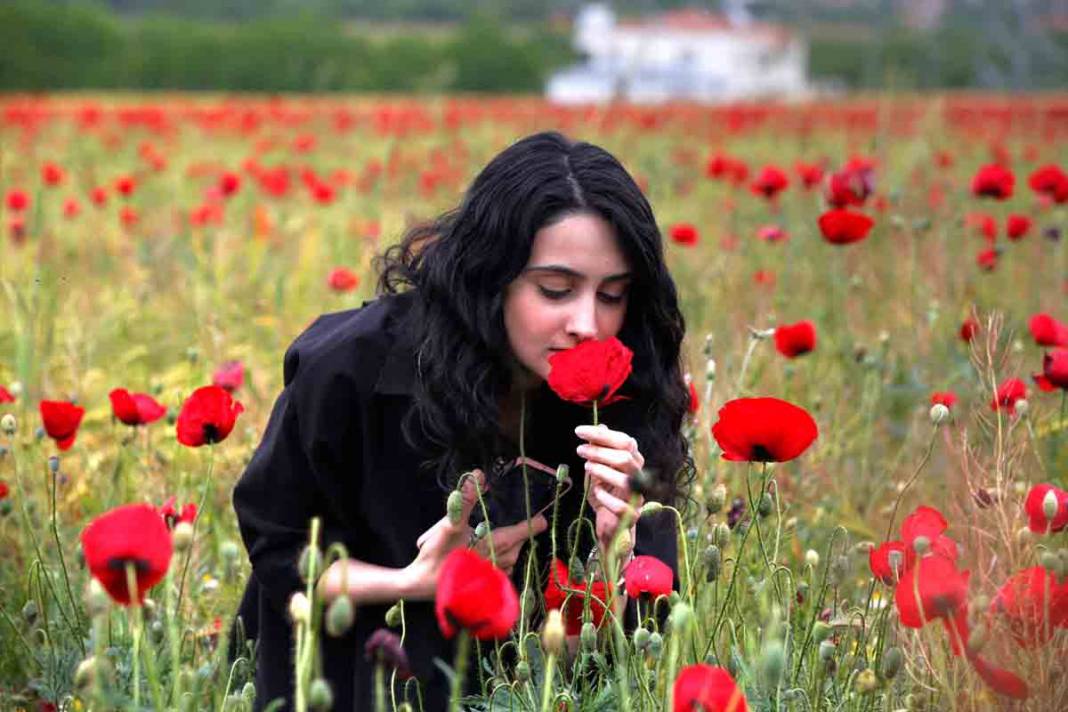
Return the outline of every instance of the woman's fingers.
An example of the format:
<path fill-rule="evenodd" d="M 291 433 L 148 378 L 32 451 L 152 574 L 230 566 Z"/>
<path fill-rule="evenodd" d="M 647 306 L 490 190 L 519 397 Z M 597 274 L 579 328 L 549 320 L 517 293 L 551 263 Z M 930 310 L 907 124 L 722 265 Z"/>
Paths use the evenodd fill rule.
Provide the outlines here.
<path fill-rule="evenodd" d="M 637 510 L 627 502 L 611 494 L 604 487 L 594 487 L 591 491 L 591 496 L 618 518 L 622 518 L 626 514 L 632 522 L 637 519 Z"/>
<path fill-rule="evenodd" d="M 612 430 L 602 425 L 596 426 L 583 425 L 574 429 L 577 435 L 588 442 L 592 446 L 598 446 L 609 449 L 622 451 L 630 454 L 633 459 L 638 463 L 638 467 L 644 466 L 644 458 L 641 454 L 636 440 L 624 432 Z"/>
<path fill-rule="evenodd" d="M 528 525 L 526 520 L 516 524 L 495 529 L 490 533 L 493 538 L 493 551 L 498 567 L 507 571 L 513 567 L 518 559 L 519 554 L 528 537 Z M 529 530 L 536 536 L 547 529 L 548 523 L 545 517 L 539 514 L 530 520 Z M 484 557 L 489 557 L 489 546 L 487 540 L 483 538 L 477 542 L 473 549 Z"/>
<path fill-rule="evenodd" d="M 600 463 L 592 462 L 585 463 L 585 471 L 610 490 L 622 495 L 623 498 L 629 498 L 630 492 L 627 476 L 617 470 Z"/>

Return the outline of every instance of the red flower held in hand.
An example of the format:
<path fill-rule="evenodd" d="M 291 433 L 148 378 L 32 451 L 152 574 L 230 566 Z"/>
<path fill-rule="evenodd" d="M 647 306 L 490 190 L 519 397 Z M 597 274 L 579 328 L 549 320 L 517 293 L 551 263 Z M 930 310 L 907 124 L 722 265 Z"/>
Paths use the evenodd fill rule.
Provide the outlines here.
<path fill-rule="evenodd" d="M 1063 531 L 1068 524 L 1068 492 L 1046 483 L 1033 486 L 1026 497 L 1024 508 L 1028 518 L 1029 529 L 1033 532 L 1041 534 Z M 1046 498 L 1051 495 L 1051 501 L 1056 503 L 1055 511 L 1052 517 L 1047 517 L 1045 509 Z"/>
<path fill-rule="evenodd" d="M 711 428 L 712 435 L 723 450 L 723 459 L 736 461 L 783 462 L 794 459 L 804 452 L 818 436 L 818 429 L 814 420 L 804 409 L 780 399 L 764 397 L 760 398 L 741 398 L 727 402 L 719 411 L 718 420 Z"/>
<path fill-rule="evenodd" d="M 989 197 L 998 200 L 1005 200 L 1012 196 L 1015 183 L 1015 176 L 1011 171 L 996 163 L 982 166 L 973 178 L 971 186 L 972 193 L 978 197 Z"/>
<path fill-rule="evenodd" d="M 78 427 L 85 413 L 85 409 L 72 403 L 63 401 L 40 401 L 39 408 L 46 434 L 55 440 L 58 448 L 63 451 L 68 450 L 74 443 Z"/>
<path fill-rule="evenodd" d="M 518 618 L 520 611 L 518 597 L 513 584 L 505 573 L 470 549 L 455 549 L 447 557 L 440 570 L 435 599 L 435 610 L 440 631 L 449 640 L 462 628 L 478 640 L 491 640 L 506 637 Z"/>
<path fill-rule="evenodd" d="M 118 388 L 112 390 L 109 394 L 114 417 L 124 424 L 134 426 L 149 424 L 158 420 L 166 414 L 166 409 L 150 396 L 143 393 L 131 393 L 125 389 Z"/>
<path fill-rule="evenodd" d="M 654 599 L 658 596 L 669 596 L 673 589 L 673 572 L 669 566 L 653 556 L 642 555 L 634 557 L 624 570 L 623 574 L 627 595 L 632 598 L 637 598 L 644 595 Z"/>
<path fill-rule="evenodd" d="M 861 213 L 843 209 L 833 209 L 824 213 L 819 217 L 818 222 L 822 235 L 827 242 L 838 245 L 850 244 L 866 239 L 875 222 L 869 217 Z"/>
<path fill-rule="evenodd" d="M 568 567 L 560 559 L 554 559 L 549 581 L 544 592 L 544 596 L 547 610 L 561 610 L 565 625 L 566 635 L 579 635 L 583 622 L 584 601 L 588 586 L 590 598 L 590 617 L 593 624 L 599 628 L 604 621 L 609 597 L 609 588 L 604 580 L 580 583 L 571 579 Z"/>
<path fill-rule="evenodd" d="M 1007 219 L 1006 224 L 1006 232 L 1009 239 L 1014 241 L 1022 239 L 1030 230 L 1032 226 L 1032 220 L 1028 217 L 1024 215 L 1014 214 L 1010 214 Z"/>
<path fill-rule="evenodd" d="M 199 388 L 184 402 L 177 420 L 176 428 L 178 441 L 185 445 L 194 447 L 221 442 L 230 434 L 237 417 L 244 409 L 241 403 L 233 399 L 225 389 L 212 385 Z"/>
<path fill-rule="evenodd" d="M 743 691 L 736 683 L 728 671 L 720 667 L 702 663 L 686 666 L 680 671 L 674 683 L 673 692 L 673 712 L 748 712 L 747 702 Z"/>
<path fill-rule="evenodd" d="M 997 389 L 995 397 L 991 400 L 990 409 L 996 411 L 1005 409 L 1011 417 L 1016 411 L 1015 406 L 1017 401 L 1025 398 L 1027 394 L 1026 385 L 1020 378 L 1009 378 L 1002 382 Z"/>
<path fill-rule="evenodd" d="M 197 508 L 196 504 L 191 502 L 184 505 L 178 510 L 176 504 L 176 497 L 172 496 L 159 508 L 159 513 L 163 520 L 168 530 L 173 530 L 176 525 L 181 522 L 192 524 L 196 518 L 197 512 Z"/>
<path fill-rule="evenodd" d="M 604 340 L 587 340 L 568 350 L 554 353 L 549 356 L 550 371 L 547 381 L 550 388 L 561 398 L 570 402 L 588 405 L 595 403 L 602 406 L 622 399 L 616 393 L 631 373 L 633 352 L 614 336 Z"/>
<path fill-rule="evenodd" d="M 699 240 L 699 234 L 697 228 L 693 225 L 689 223 L 678 223 L 671 226 L 670 231 L 670 236 L 672 240 L 678 244 L 686 246 L 693 246 L 697 244 Z"/>
<path fill-rule="evenodd" d="M 130 605 L 133 598 L 127 584 L 127 565 L 133 565 L 136 581 L 136 602 L 142 603 L 148 590 L 165 576 L 173 552 L 171 536 L 159 512 L 149 504 L 130 504 L 113 509 L 93 520 L 80 534 L 86 564 L 91 573 L 103 586 L 113 600 L 123 605 Z"/>
<path fill-rule="evenodd" d="M 336 267 L 329 273 L 327 281 L 328 286 L 333 290 L 337 292 L 349 292 L 355 289 L 359 283 L 359 277 L 351 270 L 345 267 Z"/>
<path fill-rule="evenodd" d="M 244 367 L 242 362 L 238 360 L 232 360 L 224 363 L 215 370 L 212 378 L 213 384 L 222 388 L 232 394 L 237 390 L 241 388 L 244 382 Z"/>
<path fill-rule="evenodd" d="M 787 188 L 789 184 L 789 178 L 785 172 L 776 166 L 769 165 L 762 168 L 760 172 L 751 184 L 750 188 L 753 193 L 761 196 L 767 199 L 774 199 L 779 193 Z"/>
<path fill-rule="evenodd" d="M 1046 313 L 1039 313 L 1032 316 L 1029 321 L 1029 329 L 1037 345 L 1047 347 L 1068 346 L 1068 326 L 1057 319 Z"/>
<path fill-rule="evenodd" d="M 816 333 L 814 325 L 811 321 L 804 320 L 793 324 L 780 326 L 775 329 L 774 336 L 775 348 L 783 355 L 792 359 L 810 352 L 816 347 Z"/>

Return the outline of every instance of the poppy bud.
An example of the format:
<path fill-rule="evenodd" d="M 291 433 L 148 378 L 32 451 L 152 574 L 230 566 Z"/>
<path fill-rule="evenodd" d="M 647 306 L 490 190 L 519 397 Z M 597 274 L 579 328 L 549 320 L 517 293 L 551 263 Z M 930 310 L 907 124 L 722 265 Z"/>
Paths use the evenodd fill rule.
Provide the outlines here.
<path fill-rule="evenodd" d="M 951 415 L 948 407 L 941 403 L 937 403 L 930 408 L 929 415 L 932 423 L 937 426 L 942 424 L 948 421 Z"/>
<path fill-rule="evenodd" d="M 719 548 L 724 548 L 729 544 L 731 531 L 729 526 L 725 523 L 721 523 L 716 526 L 714 537 L 714 541 Z"/>
<path fill-rule="evenodd" d="M 332 690 L 328 682 L 322 678 L 315 678 L 309 687 L 308 692 L 308 704 L 310 708 L 316 712 L 326 712 L 333 707 L 334 698 Z"/>
<path fill-rule="evenodd" d="M 1056 573 L 1060 567 L 1060 557 L 1052 551 L 1043 551 L 1038 559 L 1043 568 L 1052 573 Z"/>
<path fill-rule="evenodd" d="M 760 660 L 760 668 L 765 680 L 769 687 L 773 688 L 777 686 L 785 668 L 785 653 L 783 645 L 779 640 L 773 640 L 766 645 Z"/>
<path fill-rule="evenodd" d="M 333 637 L 341 637 L 353 626 L 355 612 L 352 601 L 345 595 L 335 598 L 327 609 L 325 625 L 327 633 Z"/>
<path fill-rule="evenodd" d="M 295 624 L 302 625 L 306 624 L 310 621 L 311 615 L 311 605 L 306 595 L 300 591 L 292 595 L 289 602 L 288 610 L 290 617 Z"/>
<path fill-rule="evenodd" d="M 870 669 L 865 669 L 859 673 L 855 679 L 854 685 L 857 692 L 861 694 L 866 694 L 874 691 L 878 686 L 878 681 L 874 672 Z"/>
<path fill-rule="evenodd" d="M 673 604 L 670 615 L 671 629 L 675 634 L 679 634 L 688 629 L 693 620 L 693 610 L 688 604 L 682 601 L 679 601 Z"/>
<path fill-rule="evenodd" d="M 1016 410 L 1020 417 L 1027 415 L 1029 408 L 1029 403 L 1027 399 L 1022 398 L 1016 401 L 1015 406 Z"/>
<path fill-rule="evenodd" d="M 805 554 L 805 564 L 814 569 L 818 567 L 820 562 L 820 556 L 818 552 L 812 549 L 808 549 Z"/>
<path fill-rule="evenodd" d="M 1026 526 L 1019 529 L 1016 533 L 1016 539 L 1019 545 L 1024 546 L 1029 545 L 1032 539 L 1032 535 L 1030 529 Z"/>
<path fill-rule="evenodd" d="M 26 602 L 21 611 L 21 614 L 26 623 L 32 626 L 36 621 L 38 614 L 38 607 L 36 601 L 31 599 Z"/>
<path fill-rule="evenodd" d="M 96 686 L 98 682 L 105 684 L 112 679 L 112 666 L 106 657 L 91 656 L 79 662 L 74 674 L 74 686 L 79 690 L 87 691 Z"/>
<path fill-rule="evenodd" d="M 880 669 L 882 677 L 887 680 L 893 679 L 899 673 L 904 661 L 904 656 L 902 650 L 896 646 L 888 649 L 884 652 Z"/>
<path fill-rule="evenodd" d="M 321 567 L 321 555 L 317 547 L 311 546 L 306 546 L 303 550 L 298 561 L 298 569 L 302 579 L 306 582 L 313 580 L 317 577 Z"/>
<path fill-rule="evenodd" d="M 557 467 L 556 474 L 557 483 L 562 484 L 568 480 L 570 470 L 569 465 L 565 464 L 561 464 Z"/>
<path fill-rule="evenodd" d="M 385 665 L 387 669 L 395 671 L 399 679 L 405 680 L 412 677 L 408 657 L 401 643 L 400 636 L 386 629 L 380 628 L 375 630 L 365 644 L 364 649 L 365 660 Z"/>
<path fill-rule="evenodd" d="M 659 502 L 652 501 L 644 503 L 640 511 L 640 516 L 651 515 L 655 515 L 663 510 L 663 505 Z"/>
<path fill-rule="evenodd" d="M 172 534 L 172 538 L 174 550 L 180 552 L 188 550 L 193 541 L 194 533 L 193 526 L 188 522 L 182 521 L 177 523 Z"/>
<path fill-rule="evenodd" d="M 618 533 L 616 539 L 615 552 L 617 556 L 624 556 L 630 553 L 633 547 L 630 535 L 628 531 L 623 531 Z"/>
<path fill-rule="evenodd" d="M 515 671 L 516 679 L 520 682 L 528 682 L 531 676 L 530 664 L 525 660 L 521 660 L 516 664 Z"/>
<path fill-rule="evenodd" d="M 706 502 L 706 507 L 709 513 L 712 514 L 719 512 L 723 507 L 725 503 L 727 495 L 726 486 L 722 483 L 718 483 L 712 490 Z"/>
<path fill-rule="evenodd" d="M 573 582 L 578 585 L 584 585 L 586 581 L 586 574 L 585 567 L 581 559 L 577 555 L 571 559 L 569 566 L 570 577 Z"/>
<path fill-rule="evenodd" d="M 546 651 L 552 655 L 561 655 L 564 649 L 565 633 L 561 612 L 558 608 L 549 611 L 542 633 L 542 643 Z"/>
<path fill-rule="evenodd" d="M 1042 504 L 1043 512 L 1047 520 L 1053 520 L 1059 512 L 1060 506 L 1060 502 L 1057 494 L 1057 490 L 1051 488 L 1046 493 L 1043 499 Z"/>
<path fill-rule="evenodd" d="M 634 646 L 637 651 L 643 651 L 648 645 L 650 638 L 650 633 L 645 627 L 639 627 L 634 631 L 633 638 L 633 642 Z"/>
<path fill-rule="evenodd" d="M 163 640 L 165 629 L 162 622 L 158 620 L 154 620 L 148 627 L 148 638 L 154 643 L 158 643 Z"/>
<path fill-rule="evenodd" d="M 836 652 L 836 646 L 831 640 L 825 640 L 820 643 L 818 651 L 819 659 L 824 662 L 830 661 L 834 656 Z"/>
<path fill-rule="evenodd" d="M 930 549 L 930 541 L 928 537 L 921 535 L 915 537 L 913 544 L 913 548 L 916 553 L 921 556 L 927 553 Z"/>
<path fill-rule="evenodd" d="M 83 597 L 83 601 L 86 611 L 91 618 L 107 613 L 110 601 L 108 594 L 101 583 L 95 578 L 90 578 L 85 590 Z"/>
<path fill-rule="evenodd" d="M 706 368 L 705 373 L 707 382 L 711 382 L 714 381 L 716 372 L 716 362 L 714 358 L 708 358 L 706 362 Z"/>
<path fill-rule="evenodd" d="M 486 536 L 489 532 L 489 524 L 485 521 L 479 522 L 474 531 L 473 536 L 474 540 L 479 540 Z"/>
<path fill-rule="evenodd" d="M 714 545 L 710 545 L 704 550 L 703 557 L 706 568 L 706 582 L 710 583 L 715 581 L 718 577 L 721 569 L 722 559 L 720 548 Z"/>
<path fill-rule="evenodd" d="M 242 689 L 240 694 L 245 703 L 250 706 L 254 704 L 256 694 L 254 682 L 246 682 Z"/>
<path fill-rule="evenodd" d="M 758 503 L 757 508 L 757 512 L 762 518 L 769 516 L 773 508 L 773 501 L 770 493 L 765 492 Z"/>
<path fill-rule="evenodd" d="M 14 434 L 17 428 L 17 422 L 13 414 L 7 413 L 0 420 L 0 429 L 2 429 L 4 433 L 10 436 Z"/>
<path fill-rule="evenodd" d="M 981 651 L 988 639 L 989 630 L 985 624 L 980 623 L 971 629 L 968 640 L 966 644 L 968 652 L 974 655 Z"/>
<path fill-rule="evenodd" d="M 833 628 L 828 624 L 822 621 L 818 621 L 813 625 L 812 636 L 815 641 L 821 643 L 827 640 L 833 633 Z"/>
<path fill-rule="evenodd" d="M 657 632 L 650 633 L 648 644 L 646 648 L 647 652 L 654 661 L 659 659 L 661 655 L 663 646 L 663 639 L 661 634 Z"/>
<path fill-rule="evenodd" d="M 400 601 L 397 602 L 386 611 L 385 618 L 385 623 L 391 627 L 396 627 L 402 623 L 403 615 Z"/>
<path fill-rule="evenodd" d="M 446 509 L 449 520 L 452 525 L 456 526 L 460 524 L 464 504 L 461 492 L 454 490 L 448 495 Z"/>
<path fill-rule="evenodd" d="M 53 455 L 48 457 L 48 465 L 50 472 L 54 474 L 58 472 L 59 468 L 59 460 L 58 456 Z"/>

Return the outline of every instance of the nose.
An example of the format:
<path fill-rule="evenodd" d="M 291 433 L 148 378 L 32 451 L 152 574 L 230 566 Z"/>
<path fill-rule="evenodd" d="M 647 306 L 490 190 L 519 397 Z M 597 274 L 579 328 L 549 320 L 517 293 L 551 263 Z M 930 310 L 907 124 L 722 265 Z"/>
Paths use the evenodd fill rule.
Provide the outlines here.
<path fill-rule="evenodd" d="M 567 328 L 568 335 L 574 338 L 576 343 L 596 338 L 597 334 L 596 305 L 595 296 L 576 300 L 568 317 Z"/>

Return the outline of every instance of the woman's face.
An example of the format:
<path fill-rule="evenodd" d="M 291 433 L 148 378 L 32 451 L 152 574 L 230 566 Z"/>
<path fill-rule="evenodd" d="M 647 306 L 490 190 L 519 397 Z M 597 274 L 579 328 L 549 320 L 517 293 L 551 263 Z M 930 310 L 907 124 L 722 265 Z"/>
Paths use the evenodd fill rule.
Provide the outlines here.
<path fill-rule="evenodd" d="M 543 379 L 547 378 L 550 368 L 548 358 L 554 352 L 568 349 L 587 339 L 604 339 L 617 335 L 624 323 L 630 279 L 630 266 L 617 243 L 615 231 L 609 223 L 595 213 L 572 213 L 540 229 L 535 235 L 529 260 L 523 271 L 506 287 L 504 302 L 504 322 L 513 355 L 526 369 Z"/>

